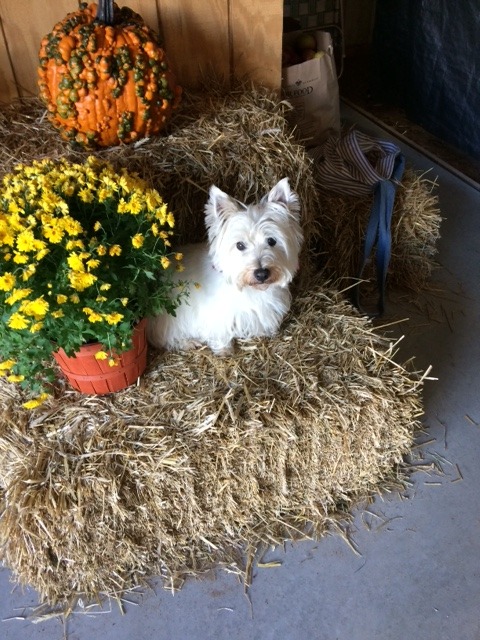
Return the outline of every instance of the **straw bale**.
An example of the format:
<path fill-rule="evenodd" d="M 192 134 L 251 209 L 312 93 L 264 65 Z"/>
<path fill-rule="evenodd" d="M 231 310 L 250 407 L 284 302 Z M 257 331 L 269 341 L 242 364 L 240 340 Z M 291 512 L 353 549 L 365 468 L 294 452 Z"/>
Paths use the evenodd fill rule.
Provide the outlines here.
<path fill-rule="evenodd" d="M 60 386 L 55 400 L 31 413 L 21 409 L 18 389 L 6 382 L 0 383 L 0 486 L 2 494 L 0 545 L 3 562 L 12 569 L 16 579 L 37 589 L 44 602 L 71 608 L 79 597 L 89 599 L 117 595 L 160 574 L 168 587 L 180 586 L 184 578 L 220 565 L 244 573 L 246 552 L 289 539 L 323 534 L 337 513 L 388 484 L 409 448 L 422 411 L 420 396 L 421 376 L 394 362 L 396 349 L 334 292 L 315 281 L 309 292 L 299 295 L 278 337 L 240 341 L 233 356 L 219 359 L 206 348 L 186 353 L 154 353 L 141 384 L 109 397 L 83 396 Z"/>
<path fill-rule="evenodd" d="M 370 323 L 315 277 L 315 250 L 322 230 L 320 202 L 306 150 L 293 141 L 284 117 L 288 107 L 264 90 L 241 87 L 226 93 L 213 85 L 186 96 L 166 135 L 134 146 L 98 151 L 94 153 L 140 174 L 157 187 L 176 214 L 180 241 L 200 240 L 203 236 L 203 205 L 212 182 L 243 201 L 259 198 L 279 179 L 287 175 L 301 198 L 306 242 L 294 305 L 278 337 L 241 341 L 233 357 L 217 358 L 206 349 L 182 354 L 152 354 L 141 384 L 110 397 L 85 397 L 59 384 L 55 399 L 33 412 L 24 411 L 18 388 L 0 380 L 0 556 L 18 581 L 36 588 L 44 602 L 69 610 L 79 597 L 89 600 L 121 594 L 155 575 L 161 575 L 167 587 L 179 587 L 184 578 L 221 565 L 248 576 L 248 559 L 263 545 L 325 532 L 334 518 L 358 500 L 386 486 L 410 449 L 421 411 L 421 375 L 395 362 L 396 347 L 374 332 Z M 46 157 L 84 158 L 87 152 L 71 149 L 50 126 L 37 99 L 0 106 L 0 157 L 2 172 L 10 171 L 16 163 Z"/>
<path fill-rule="evenodd" d="M 428 285 L 432 272 L 436 267 L 437 242 L 440 236 L 441 216 L 435 180 L 430 179 L 427 173 L 422 173 L 408 167 L 397 191 L 391 225 L 392 231 L 392 252 L 388 275 L 389 285 L 418 293 Z M 321 206 L 319 240 L 327 273 L 333 278 L 344 279 L 344 286 L 353 283 L 357 277 L 363 249 L 363 240 L 372 204 L 372 196 L 357 196 L 341 195 L 319 188 L 319 195 Z M 364 288 L 367 293 L 375 287 L 375 271 L 372 262 L 361 277 L 367 281 Z"/>

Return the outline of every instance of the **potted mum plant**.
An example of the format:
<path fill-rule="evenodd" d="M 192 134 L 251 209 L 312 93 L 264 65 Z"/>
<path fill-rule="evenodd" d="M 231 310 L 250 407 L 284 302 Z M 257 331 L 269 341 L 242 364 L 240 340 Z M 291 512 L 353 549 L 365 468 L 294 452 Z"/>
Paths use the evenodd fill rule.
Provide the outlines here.
<path fill-rule="evenodd" d="M 142 319 L 160 312 L 174 313 L 183 296 L 183 289 L 171 281 L 171 266 L 181 270 L 181 255 L 172 251 L 170 242 L 175 220 L 159 193 L 136 175 L 115 168 L 91 156 L 83 163 L 71 163 L 65 159 L 36 161 L 29 165 L 20 165 L 2 179 L 0 189 L 0 374 L 28 389 L 30 397 L 23 406 L 34 408 L 47 398 L 58 373 L 52 355 L 60 362 L 74 356 L 84 345 L 88 345 L 103 378 L 123 367 L 122 358 L 145 332 Z M 145 346 L 142 353 L 145 364 Z M 132 382 L 127 379 L 123 387 Z"/>

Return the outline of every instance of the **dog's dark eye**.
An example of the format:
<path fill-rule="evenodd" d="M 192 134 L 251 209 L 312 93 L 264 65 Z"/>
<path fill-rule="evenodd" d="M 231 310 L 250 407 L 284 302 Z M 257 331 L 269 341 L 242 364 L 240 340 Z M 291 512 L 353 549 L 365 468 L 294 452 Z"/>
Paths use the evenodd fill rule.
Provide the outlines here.
<path fill-rule="evenodd" d="M 236 244 L 236 248 L 240 251 L 244 251 L 246 249 L 246 245 L 242 242 L 237 242 Z"/>
<path fill-rule="evenodd" d="M 277 242 L 275 238 L 269 237 L 267 240 L 267 244 L 272 247 L 276 245 Z"/>

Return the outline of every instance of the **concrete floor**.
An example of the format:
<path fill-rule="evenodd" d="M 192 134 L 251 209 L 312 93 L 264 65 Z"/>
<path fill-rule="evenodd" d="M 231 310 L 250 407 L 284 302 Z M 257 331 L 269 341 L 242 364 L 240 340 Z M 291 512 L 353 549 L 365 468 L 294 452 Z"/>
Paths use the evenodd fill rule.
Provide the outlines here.
<path fill-rule="evenodd" d="M 402 359 L 415 355 L 418 369 L 431 365 L 438 381 L 425 383 L 425 433 L 419 435 L 417 453 L 434 466 L 431 472 L 419 471 L 412 475 L 412 486 L 403 494 L 382 495 L 365 511 L 357 509 L 351 535 L 359 553 L 355 553 L 339 535 L 328 536 L 317 542 L 303 542 L 270 552 L 268 559 L 281 562 L 278 568 L 257 569 L 248 600 L 235 576 L 224 574 L 188 583 L 174 596 L 161 590 L 131 597 L 123 616 L 114 602 L 111 611 L 73 614 L 66 630 L 56 618 L 34 623 L 21 619 L 37 601 L 34 593 L 15 588 L 6 569 L 0 570 L 0 638 L 7 640 L 61 640 L 67 630 L 70 640 L 110 639 L 155 640 L 394 640 L 480 640 L 480 342 L 477 336 L 480 314 L 480 298 L 477 294 L 480 271 L 480 193 L 475 187 L 401 143 L 409 162 L 420 169 L 430 169 L 439 178 L 442 213 L 446 216 L 439 246 L 441 267 L 434 277 L 434 290 L 414 303 L 402 299 L 389 303 L 389 318 L 410 317 L 393 331 L 405 334 Z M 370 122 L 346 108 L 345 118 L 358 122 L 361 129 L 384 138 L 385 134 Z"/>

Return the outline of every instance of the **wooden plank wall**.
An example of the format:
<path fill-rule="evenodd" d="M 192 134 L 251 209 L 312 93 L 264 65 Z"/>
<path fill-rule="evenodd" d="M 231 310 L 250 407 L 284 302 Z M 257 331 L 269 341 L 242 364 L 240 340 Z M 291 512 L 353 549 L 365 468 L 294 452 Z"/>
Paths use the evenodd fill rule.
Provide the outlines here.
<path fill-rule="evenodd" d="M 163 34 L 166 51 L 176 71 L 179 83 L 185 87 L 195 87 L 203 77 L 213 72 L 224 78 L 227 84 L 234 77 L 247 77 L 257 83 L 279 90 L 281 81 L 281 47 L 283 8 L 283 0 L 177 0 L 130 0 L 124 3 L 142 15 L 147 24 Z M 39 44 L 43 36 L 68 13 L 77 10 L 77 0 L 0 0 L 0 100 L 4 102 L 19 96 L 37 95 L 36 74 Z"/>

